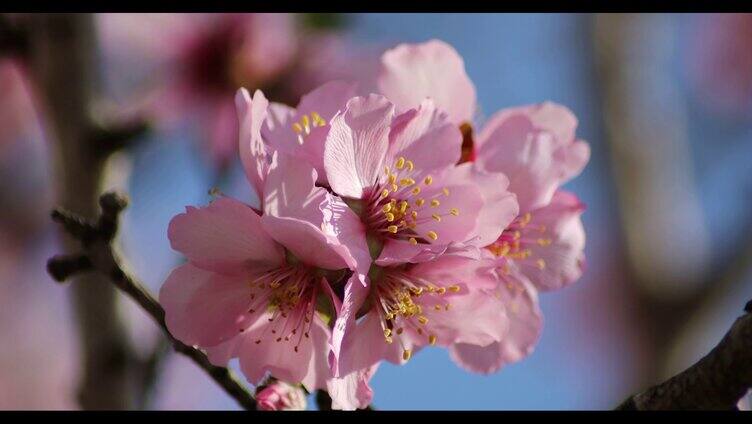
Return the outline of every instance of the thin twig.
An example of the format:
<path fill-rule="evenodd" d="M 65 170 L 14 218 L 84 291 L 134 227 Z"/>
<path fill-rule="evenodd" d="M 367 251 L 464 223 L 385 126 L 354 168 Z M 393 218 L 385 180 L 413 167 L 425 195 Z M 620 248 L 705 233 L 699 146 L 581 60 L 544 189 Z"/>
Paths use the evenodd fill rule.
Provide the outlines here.
<path fill-rule="evenodd" d="M 681 409 L 726 410 L 735 409 L 738 402 L 752 386 L 752 300 L 745 306 L 745 314 L 737 319 L 718 345 L 707 355 L 688 369 L 664 382 L 632 396 L 623 402 L 617 409 L 626 410 L 670 410 Z"/>
<path fill-rule="evenodd" d="M 82 251 L 75 261 L 68 255 L 52 257 L 48 262 L 49 273 L 59 282 L 79 272 L 93 270 L 106 278 L 119 289 L 126 294 L 154 319 L 176 351 L 187 356 L 200 367 L 235 400 L 244 408 L 250 410 L 256 409 L 256 401 L 252 396 L 227 368 L 216 366 L 210 363 L 208 357 L 199 349 L 189 346 L 174 338 L 169 332 L 166 326 L 164 309 L 142 283 L 137 280 L 123 269 L 112 246 L 112 242 L 117 231 L 117 217 L 127 204 L 126 198 L 113 192 L 100 196 L 101 215 L 96 223 L 92 223 L 69 211 L 57 209 L 52 214 L 53 219 L 62 225 L 69 234 L 81 242 Z M 84 265 L 76 268 L 77 263 Z"/>

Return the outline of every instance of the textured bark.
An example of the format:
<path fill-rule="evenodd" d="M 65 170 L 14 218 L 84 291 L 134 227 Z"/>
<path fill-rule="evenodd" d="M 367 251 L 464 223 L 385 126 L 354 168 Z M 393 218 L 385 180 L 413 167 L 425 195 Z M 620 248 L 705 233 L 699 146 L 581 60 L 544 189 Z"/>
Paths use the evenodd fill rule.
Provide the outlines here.
<path fill-rule="evenodd" d="M 736 321 L 718 345 L 707 355 L 688 369 L 664 382 L 635 395 L 626 400 L 618 409 L 627 410 L 675 410 L 679 409 L 708 410 L 724 410 L 735 409 L 738 402 L 752 386 L 752 312 L 752 302 L 747 304 L 746 313 Z"/>

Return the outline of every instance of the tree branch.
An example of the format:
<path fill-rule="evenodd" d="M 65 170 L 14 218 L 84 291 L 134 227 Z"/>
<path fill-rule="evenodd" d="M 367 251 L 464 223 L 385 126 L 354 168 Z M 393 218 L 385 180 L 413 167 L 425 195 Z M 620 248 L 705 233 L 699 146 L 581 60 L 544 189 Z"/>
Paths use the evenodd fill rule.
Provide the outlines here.
<path fill-rule="evenodd" d="M 745 307 L 745 314 L 738 318 L 717 346 L 707 355 L 688 369 L 664 382 L 632 396 L 623 402 L 617 409 L 624 410 L 660 410 L 693 409 L 724 410 L 735 409 L 738 402 L 752 386 L 752 300 Z"/>
<path fill-rule="evenodd" d="M 216 366 L 210 363 L 208 358 L 203 352 L 172 337 L 166 326 L 164 309 L 142 284 L 123 269 L 113 248 L 113 240 L 117 231 L 118 215 L 127 206 L 127 199 L 121 195 L 111 192 L 100 196 L 100 205 L 102 212 L 95 224 L 71 212 L 60 209 L 53 210 L 52 219 L 61 224 L 69 234 L 80 242 L 82 252 L 75 256 L 68 255 L 54 256 L 48 262 L 47 266 L 50 273 L 58 282 L 80 272 L 92 270 L 106 278 L 119 289 L 139 304 L 141 308 L 149 314 L 160 327 L 174 349 L 188 357 L 200 367 L 235 400 L 243 407 L 250 410 L 256 409 L 256 402 L 252 396 L 227 368 Z"/>

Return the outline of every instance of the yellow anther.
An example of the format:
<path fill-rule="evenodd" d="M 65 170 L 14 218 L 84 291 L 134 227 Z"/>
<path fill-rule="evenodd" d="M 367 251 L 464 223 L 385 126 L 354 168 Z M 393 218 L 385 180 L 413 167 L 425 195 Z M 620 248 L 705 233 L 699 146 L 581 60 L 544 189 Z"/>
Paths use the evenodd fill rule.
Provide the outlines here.
<path fill-rule="evenodd" d="M 414 164 L 411 160 L 407 160 L 406 163 L 407 169 L 408 171 L 412 171 L 414 168 Z"/>
<path fill-rule="evenodd" d="M 318 126 L 322 126 L 326 125 L 326 121 L 316 112 L 311 112 L 311 116 L 313 119 L 315 125 Z"/>
<path fill-rule="evenodd" d="M 397 176 L 394 174 L 389 174 L 388 179 L 388 183 L 391 184 L 395 184 L 397 180 Z"/>
<path fill-rule="evenodd" d="M 389 338 L 391 336 L 392 332 L 392 330 L 387 328 L 388 329 L 384 329 L 384 336 L 385 338 Z"/>
<path fill-rule="evenodd" d="M 385 166 L 384 169 L 384 173 L 387 175 L 391 174 L 390 173 L 390 168 L 387 166 Z"/>
<path fill-rule="evenodd" d="M 447 289 L 444 287 L 439 287 L 436 292 L 441 295 L 445 294 Z"/>
<path fill-rule="evenodd" d="M 425 202 L 425 200 L 421 198 L 420 198 L 415 201 L 415 205 L 418 207 L 424 206 L 423 205 Z"/>
<path fill-rule="evenodd" d="M 389 337 L 385 338 L 385 339 L 388 344 L 392 344 L 393 343 L 393 339 L 390 337 Z"/>
<path fill-rule="evenodd" d="M 428 322 L 428 318 L 424 316 L 420 316 L 419 318 L 418 316 L 418 320 L 421 325 L 426 325 Z"/>
<path fill-rule="evenodd" d="M 412 245 L 417 245 L 417 240 L 415 238 L 411 237 L 409 239 L 409 243 Z"/>
<path fill-rule="evenodd" d="M 387 203 L 382 207 L 382 211 L 385 213 L 389 213 L 392 208 L 392 207 L 391 203 Z"/>
<path fill-rule="evenodd" d="M 389 190 L 387 189 L 383 189 L 381 193 L 381 197 L 387 197 L 389 194 Z"/>
<path fill-rule="evenodd" d="M 303 115 L 301 121 L 303 127 L 309 127 L 310 125 L 310 121 L 308 115 Z"/>
<path fill-rule="evenodd" d="M 295 132 L 299 134 L 303 132 L 303 130 L 302 126 L 298 123 L 297 122 L 292 124 L 292 127 Z"/>
<path fill-rule="evenodd" d="M 408 204 L 408 202 L 404 200 L 400 202 L 400 204 L 399 211 L 404 214 L 407 208 Z"/>
<path fill-rule="evenodd" d="M 411 216 L 414 220 L 417 219 L 418 215 L 418 212 L 416 211 L 412 211 L 411 214 Z"/>
<path fill-rule="evenodd" d="M 429 344 L 433 346 L 434 345 L 435 345 L 437 340 L 437 336 L 432 334 L 433 335 L 429 335 Z"/>
<path fill-rule="evenodd" d="M 432 199 L 430 205 L 431 203 L 431 207 L 438 207 L 440 205 L 440 201 L 436 199 Z"/>
<path fill-rule="evenodd" d="M 553 242 L 552 241 L 551 239 L 546 239 L 540 238 L 542 239 L 538 239 L 537 242 L 539 245 L 544 247 L 549 245 Z"/>
<path fill-rule="evenodd" d="M 546 265 L 546 262 L 542 259 L 538 259 L 536 262 L 537 267 L 541 270 L 545 269 Z"/>
<path fill-rule="evenodd" d="M 411 288 L 412 293 L 417 297 L 418 296 L 423 292 L 423 288 L 421 287 L 417 287 L 419 288 L 412 287 L 414 288 Z"/>
<path fill-rule="evenodd" d="M 453 286 L 449 286 L 448 289 L 453 292 L 459 292 L 461 288 L 460 287 L 459 285 L 451 285 Z"/>
<path fill-rule="evenodd" d="M 435 221 L 440 222 L 441 222 L 441 216 L 437 214 L 432 214 L 432 217 Z"/>
<path fill-rule="evenodd" d="M 404 157 L 399 157 L 395 165 L 396 168 L 401 170 L 402 169 L 404 168 L 405 164 L 406 161 Z"/>
<path fill-rule="evenodd" d="M 412 193 L 413 195 L 417 195 L 419 194 L 421 190 L 419 186 L 417 186 L 412 189 Z"/>
<path fill-rule="evenodd" d="M 421 328 L 417 328 L 417 332 L 420 336 L 421 335 L 423 334 L 423 330 Z"/>
<path fill-rule="evenodd" d="M 399 188 L 396 184 L 391 184 L 391 188 L 393 192 L 397 192 Z"/>
<path fill-rule="evenodd" d="M 447 303 L 445 306 L 445 311 L 449 311 L 450 309 L 450 307 L 451 305 Z"/>
<path fill-rule="evenodd" d="M 428 238 L 435 241 L 438 237 L 438 234 L 434 231 L 429 231 L 427 234 Z"/>
<path fill-rule="evenodd" d="M 521 218 L 519 224 L 524 227 L 526 225 L 531 221 L 532 217 L 531 213 L 527 212 L 529 213 L 525 213 Z"/>
<path fill-rule="evenodd" d="M 433 181 L 432 176 L 429 175 L 424 178 L 424 184 L 427 185 L 431 185 Z"/>
<path fill-rule="evenodd" d="M 438 304 L 436 304 L 435 306 L 434 304 L 434 309 L 438 311 L 441 311 L 442 310 L 442 306 Z"/>
<path fill-rule="evenodd" d="M 396 233 L 398 231 L 398 227 L 395 225 L 391 225 L 387 227 L 387 230 L 391 233 Z"/>
<path fill-rule="evenodd" d="M 449 196 L 450 194 L 450 192 L 448 188 L 443 188 L 442 191 L 445 196 Z"/>
<path fill-rule="evenodd" d="M 404 361 L 408 361 L 411 357 L 411 350 L 409 349 L 405 349 L 404 351 L 403 349 L 403 353 L 402 357 Z"/>
<path fill-rule="evenodd" d="M 405 186 L 409 186 L 415 184 L 415 181 L 411 178 L 402 178 L 400 181 L 400 185 Z"/>
<path fill-rule="evenodd" d="M 390 222 L 394 221 L 395 217 L 394 214 L 390 213 L 386 213 L 385 216 L 387 221 Z"/>
<path fill-rule="evenodd" d="M 459 210 L 456 208 L 451 208 L 449 211 L 451 215 L 456 216 L 460 215 L 459 214 Z"/>

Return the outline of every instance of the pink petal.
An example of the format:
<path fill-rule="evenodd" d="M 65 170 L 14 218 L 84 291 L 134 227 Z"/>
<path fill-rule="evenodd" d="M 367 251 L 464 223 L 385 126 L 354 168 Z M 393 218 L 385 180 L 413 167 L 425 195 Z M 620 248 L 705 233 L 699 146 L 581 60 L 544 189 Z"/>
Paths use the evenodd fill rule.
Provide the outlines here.
<path fill-rule="evenodd" d="M 332 120 L 324 151 L 324 165 L 330 185 L 334 192 L 344 197 L 360 198 L 365 190 L 375 183 L 382 169 L 388 146 L 388 134 L 395 107 L 382 96 L 370 95 L 366 97 L 355 97 L 348 102 L 345 112 L 338 115 Z"/>
<path fill-rule="evenodd" d="M 273 149 L 300 157 L 311 164 L 318 171 L 318 182 L 327 183 L 326 175 L 324 171 L 323 156 L 326 137 L 329 131 L 329 123 L 336 114 L 345 108 L 347 101 L 355 95 L 356 84 L 339 81 L 331 81 L 320 86 L 302 97 L 297 109 L 273 103 L 270 109 L 270 118 L 261 130 L 264 137 Z M 303 145 L 299 143 L 298 133 L 293 130 L 293 123 L 300 122 L 305 114 L 312 120 L 312 113 L 317 113 L 327 124 L 321 127 L 312 128 L 311 133 L 303 138 Z"/>
<path fill-rule="evenodd" d="M 521 230 L 523 239 L 544 240 L 551 243 L 544 246 L 534 242 L 529 245 L 531 255 L 527 258 L 516 262 L 523 274 L 530 279 L 537 289 L 544 291 L 557 289 L 565 286 L 577 280 L 582 274 L 584 257 L 585 233 L 580 216 L 584 210 L 584 206 L 574 194 L 558 190 L 554 195 L 550 204 L 531 213 L 531 222 Z"/>
<path fill-rule="evenodd" d="M 382 57 L 382 64 L 378 79 L 379 90 L 396 104 L 399 110 L 405 110 L 416 107 L 427 97 L 433 98 L 437 106 L 448 113 L 450 120 L 457 126 L 472 119 L 476 104 L 476 95 L 474 86 L 465 72 L 464 62 L 454 48 L 438 39 L 419 44 L 402 44 L 385 52 Z"/>
<path fill-rule="evenodd" d="M 476 246 L 463 243 L 456 243 L 452 242 L 447 245 L 439 244 L 424 244 L 412 245 L 408 242 L 397 240 L 387 240 L 381 253 L 375 263 L 380 266 L 389 266 L 407 263 L 418 263 L 431 261 L 436 259 L 441 256 L 459 256 L 473 259 L 477 259 L 481 256 L 479 250 Z"/>
<path fill-rule="evenodd" d="M 519 207 L 515 195 L 507 189 L 509 185 L 509 180 L 504 174 L 483 172 L 471 163 L 464 163 L 453 168 L 446 178 L 456 181 L 463 181 L 472 182 L 479 190 L 483 204 L 482 208 L 478 208 L 475 228 L 471 233 L 472 244 L 481 247 L 486 246 L 497 240 L 506 227 L 516 218 L 519 212 Z M 460 211 L 468 209 L 467 207 Z"/>
<path fill-rule="evenodd" d="M 366 408 L 371 402 L 373 398 L 373 391 L 369 385 L 370 380 L 378 367 L 378 363 L 365 369 L 353 372 L 344 377 L 331 379 L 327 383 L 327 390 L 332 399 L 332 409 L 353 410 Z"/>
<path fill-rule="evenodd" d="M 370 266 L 370 257 L 365 238 L 365 230 L 358 217 L 338 198 L 329 194 L 325 189 L 315 186 L 316 172 L 309 164 L 299 162 L 287 155 L 275 153 L 266 182 L 264 204 L 265 215 L 262 219 L 263 224 L 274 239 L 290 250 L 305 263 L 328 269 L 352 268 L 364 275 Z"/>
<path fill-rule="evenodd" d="M 245 331 L 242 337 L 242 344 L 238 349 L 238 355 L 242 372 L 251 383 L 256 385 L 269 373 L 281 380 L 293 383 L 300 382 L 304 380 L 310 382 L 318 380 L 315 375 L 310 375 L 312 367 L 317 367 L 314 363 L 314 351 L 321 351 L 325 349 L 328 341 L 328 333 L 317 314 L 314 314 L 313 324 L 309 333 L 310 338 L 301 338 L 298 351 L 294 350 L 295 340 L 277 342 L 271 337 L 262 337 L 269 332 L 269 326 L 263 324 L 270 315 L 264 314 L 258 319 L 261 324 Z M 262 339 L 261 343 L 256 343 L 258 339 Z"/>
<path fill-rule="evenodd" d="M 503 301 L 509 322 L 508 332 L 501 340 L 484 346 L 470 343 L 458 343 L 450 347 L 450 356 L 458 365 L 469 371 L 485 374 L 489 374 L 497 371 L 506 364 L 516 362 L 531 354 L 539 338 L 542 327 L 542 315 L 539 309 L 537 296 L 533 287 L 522 278 L 510 289 L 507 284 L 500 284 L 495 295 Z"/>
<path fill-rule="evenodd" d="M 247 310 L 251 302 L 248 289 L 249 276 L 240 274 L 231 276 L 214 273 L 197 267 L 189 263 L 175 268 L 160 289 L 159 300 L 165 310 L 166 325 L 174 337 L 189 345 L 212 346 L 222 343 L 237 335 L 240 328 L 246 327 Z"/>
<path fill-rule="evenodd" d="M 268 101 L 260 90 L 256 90 L 252 100 L 247 89 L 241 88 L 236 92 L 235 101 L 240 125 L 239 136 L 239 146 L 240 156 L 247 178 L 257 192 L 259 198 L 263 197 L 263 183 L 268 166 L 267 150 L 260 133 L 261 127 L 267 116 Z"/>
<path fill-rule="evenodd" d="M 516 194 L 522 211 L 529 211 L 547 204 L 558 187 L 581 172 L 589 158 L 589 146 L 584 142 L 573 139 L 576 120 L 565 107 L 548 103 L 544 104 L 503 110 L 494 115 L 481 132 L 477 140 L 478 152 L 476 163 L 485 171 L 506 173 L 510 180 L 509 190 Z"/>
<path fill-rule="evenodd" d="M 201 208 L 187 207 L 186 212 L 175 216 L 169 224 L 168 233 L 172 248 L 184 254 L 195 266 L 220 272 L 241 272 L 253 266 L 268 269 L 284 262 L 284 252 L 264 230 L 261 225 L 259 216 L 248 206 L 231 198 L 222 197 L 215 200 L 207 206 Z"/>
<path fill-rule="evenodd" d="M 462 137 L 458 127 L 448 120 L 446 114 L 437 108 L 432 100 L 426 99 L 419 104 L 417 109 L 412 109 L 396 117 L 393 122 L 389 137 L 390 145 L 387 163 L 394 163 L 397 158 L 401 156 L 414 162 L 416 169 L 415 173 L 426 172 L 451 167 L 460 160 Z"/>
<path fill-rule="evenodd" d="M 416 345 L 424 345 L 428 343 L 427 334 L 437 335 L 437 345 L 446 346 L 459 342 L 485 345 L 502 339 L 508 331 L 508 322 L 503 304 L 499 299 L 489 294 L 488 289 L 497 287 L 497 282 L 485 270 L 487 265 L 482 262 L 459 257 L 442 257 L 436 261 L 418 264 L 408 273 L 414 276 L 448 285 L 455 284 L 460 286 L 460 291 L 456 294 L 448 292 L 442 296 L 422 296 L 416 299 L 423 308 L 423 313 L 428 319 L 423 336 L 411 331 L 404 332 L 411 334 Z M 443 308 L 447 304 L 452 305 L 448 311 Z M 442 308 L 438 311 L 433 308 L 437 305 Z"/>
<path fill-rule="evenodd" d="M 362 284 L 357 275 L 354 273 L 345 285 L 344 294 L 340 310 L 337 315 L 332 332 L 328 361 L 334 376 L 341 376 L 346 374 L 355 369 L 351 362 L 355 358 L 341 356 L 344 340 L 354 329 L 356 322 L 356 315 L 369 293 L 370 289 Z M 343 373 L 343 369 L 347 371 Z"/>

